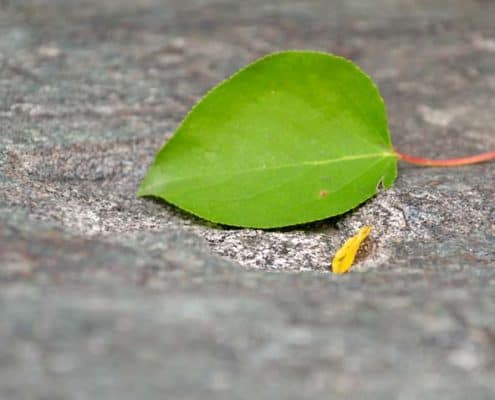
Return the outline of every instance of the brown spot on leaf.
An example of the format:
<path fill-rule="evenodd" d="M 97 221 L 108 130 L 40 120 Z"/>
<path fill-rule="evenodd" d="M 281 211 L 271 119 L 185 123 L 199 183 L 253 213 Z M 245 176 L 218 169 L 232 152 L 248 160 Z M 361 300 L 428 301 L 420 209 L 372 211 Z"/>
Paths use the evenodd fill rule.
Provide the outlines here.
<path fill-rule="evenodd" d="M 324 198 L 328 196 L 329 192 L 329 191 L 325 189 L 321 189 L 319 192 L 319 196 L 320 198 Z"/>

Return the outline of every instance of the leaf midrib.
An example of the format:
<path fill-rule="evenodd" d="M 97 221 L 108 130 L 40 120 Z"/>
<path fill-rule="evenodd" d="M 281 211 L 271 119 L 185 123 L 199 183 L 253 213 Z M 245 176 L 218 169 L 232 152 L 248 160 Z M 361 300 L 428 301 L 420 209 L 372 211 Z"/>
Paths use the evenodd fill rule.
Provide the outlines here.
<path fill-rule="evenodd" d="M 357 175 L 346 181 L 341 183 L 338 187 L 332 187 L 332 193 L 335 195 L 345 187 L 346 187 L 352 182 L 359 179 L 364 175 L 377 164 L 383 160 L 379 159 L 372 163 L 358 175 Z M 260 194 L 265 193 L 269 191 L 273 191 L 287 183 L 292 181 L 287 181 L 275 186 L 264 189 L 253 194 L 245 197 L 237 197 L 236 199 L 237 201 L 241 200 L 245 201 L 249 199 L 253 199 L 260 195 Z M 218 201 L 220 204 L 232 201 L 231 199 L 222 201 L 222 200 Z M 311 201 L 308 201 L 303 204 L 311 204 Z"/>
<path fill-rule="evenodd" d="M 355 161 L 356 160 L 378 158 L 395 158 L 396 156 L 394 152 L 390 151 L 373 153 L 364 154 L 343 156 L 337 158 L 324 160 L 304 161 L 296 163 L 279 165 L 278 166 L 262 167 L 251 168 L 239 171 L 223 173 L 219 173 L 212 175 L 198 175 L 183 177 L 153 185 L 147 186 L 146 189 L 140 189 L 137 195 L 153 195 L 151 192 L 169 184 L 201 177 L 205 178 L 218 177 L 231 177 L 251 173 L 266 171 L 280 170 L 290 168 L 309 166 L 327 165 L 339 162 Z"/>

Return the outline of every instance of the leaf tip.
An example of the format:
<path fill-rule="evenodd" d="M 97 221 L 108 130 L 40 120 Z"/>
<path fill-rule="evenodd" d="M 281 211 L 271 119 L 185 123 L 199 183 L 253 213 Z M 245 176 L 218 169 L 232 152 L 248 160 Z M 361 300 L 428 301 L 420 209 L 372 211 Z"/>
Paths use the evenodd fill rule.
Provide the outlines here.
<path fill-rule="evenodd" d="M 137 189 L 136 194 L 137 197 L 144 197 L 149 196 L 153 193 L 150 193 L 146 184 L 146 179 L 144 179 L 140 184 Z"/>

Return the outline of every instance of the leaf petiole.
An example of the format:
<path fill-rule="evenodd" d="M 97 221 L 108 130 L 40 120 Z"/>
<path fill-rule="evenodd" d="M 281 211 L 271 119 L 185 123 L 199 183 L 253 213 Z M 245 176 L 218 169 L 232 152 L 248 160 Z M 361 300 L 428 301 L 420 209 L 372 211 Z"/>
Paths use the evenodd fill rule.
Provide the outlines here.
<path fill-rule="evenodd" d="M 397 155 L 398 159 L 409 163 L 422 166 L 441 167 L 453 167 L 458 166 L 469 165 L 495 160 L 495 151 L 483 153 L 477 155 L 465 157 L 448 159 L 440 159 L 440 160 L 417 157 L 402 153 L 395 150 L 395 154 Z"/>

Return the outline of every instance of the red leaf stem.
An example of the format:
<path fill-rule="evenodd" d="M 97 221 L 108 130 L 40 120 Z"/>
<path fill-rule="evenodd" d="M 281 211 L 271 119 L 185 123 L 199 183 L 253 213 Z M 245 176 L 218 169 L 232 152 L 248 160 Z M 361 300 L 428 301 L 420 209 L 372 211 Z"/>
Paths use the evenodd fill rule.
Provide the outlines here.
<path fill-rule="evenodd" d="M 448 167 L 468 165 L 485 162 L 491 160 L 495 160 L 495 151 L 488 152 L 472 156 L 464 157 L 460 158 L 444 159 L 439 160 L 417 157 L 402 153 L 395 150 L 395 152 L 400 160 L 416 165 L 438 167 Z"/>

